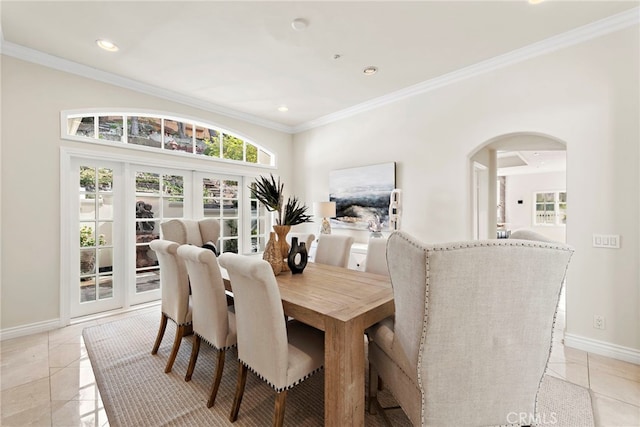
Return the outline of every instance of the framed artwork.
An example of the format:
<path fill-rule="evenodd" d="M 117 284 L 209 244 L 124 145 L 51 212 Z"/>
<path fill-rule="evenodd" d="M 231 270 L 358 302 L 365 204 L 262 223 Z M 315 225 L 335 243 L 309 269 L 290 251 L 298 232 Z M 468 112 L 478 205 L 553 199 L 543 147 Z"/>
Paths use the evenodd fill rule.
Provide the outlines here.
<path fill-rule="evenodd" d="M 330 171 L 329 180 L 330 201 L 336 202 L 336 218 L 331 219 L 331 227 L 367 230 L 369 220 L 375 220 L 376 214 L 385 229 L 389 226 L 389 207 L 391 194 L 395 187 L 395 162 Z"/>

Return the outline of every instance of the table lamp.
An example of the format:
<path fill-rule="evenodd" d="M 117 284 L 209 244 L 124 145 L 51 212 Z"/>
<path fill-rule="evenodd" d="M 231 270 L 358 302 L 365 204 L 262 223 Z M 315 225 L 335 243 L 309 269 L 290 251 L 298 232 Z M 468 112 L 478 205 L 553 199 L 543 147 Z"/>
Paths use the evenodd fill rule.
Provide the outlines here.
<path fill-rule="evenodd" d="M 336 202 L 314 202 L 314 214 L 319 217 L 322 217 L 322 224 L 320 230 L 320 234 L 331 234 L 331 228 L 329 218 L 336 216 Z"/>

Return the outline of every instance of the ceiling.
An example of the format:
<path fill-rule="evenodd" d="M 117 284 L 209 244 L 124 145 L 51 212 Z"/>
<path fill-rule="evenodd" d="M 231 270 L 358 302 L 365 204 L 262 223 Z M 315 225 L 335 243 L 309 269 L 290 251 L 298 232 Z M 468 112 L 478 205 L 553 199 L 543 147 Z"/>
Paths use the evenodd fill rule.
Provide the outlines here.
<path fill-rule="evenodd" d="M 522 150 L 520 151 L 498 151 L 497 156 L 498 176 L 505 176 L 527 174 L 553 172 L 566 172 L 566 150 Z"/>
<path fill-rule="evenodd" d="M 157 88 L 166 96 L 210 106 L 212 110 L 251 119 L 289 130 L 303 127 L 330 115 L 370 103 L 413 86 L 427 82 L 594 22 L 637 7 L 639 1 L 571 1 L 549 0 L 533 6 L 525 0 L 479 1 L 354 1 L 289 1 L 279 2 L 165 1 L 111 2 L 89 1 L 5 1 L 0 2 L 3 52 L 27 48 L 59 58 L 106 72 L 147 88 Z M 119 46 L 119 52 L 112 53 L 99 49 L 94 41 L 105 37 Z M 296 18 L 303 18 L 308 26 L 302 31 L 293 30 L 291 23 Z M 361 71 L 371 64 L 380 69 L 375 75 L 366 76 Z M 288 112 L 277 111 L 282 104 L 288 107 Z"/>

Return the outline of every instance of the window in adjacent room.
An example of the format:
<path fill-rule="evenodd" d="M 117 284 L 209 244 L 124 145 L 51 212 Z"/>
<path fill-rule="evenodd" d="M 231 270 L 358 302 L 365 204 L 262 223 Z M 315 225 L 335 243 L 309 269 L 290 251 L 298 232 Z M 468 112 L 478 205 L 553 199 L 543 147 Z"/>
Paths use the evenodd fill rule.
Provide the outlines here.
<path fill-rule="evenodd" d="M 567 203 L 567 198 L 566 191 L 547 191 L 545 192 L 536 192 L 534 195 L 534 203 L 535 207 L 534 216 L 534 225 L 565 225 L 567 217 L 566 213 Z"/>

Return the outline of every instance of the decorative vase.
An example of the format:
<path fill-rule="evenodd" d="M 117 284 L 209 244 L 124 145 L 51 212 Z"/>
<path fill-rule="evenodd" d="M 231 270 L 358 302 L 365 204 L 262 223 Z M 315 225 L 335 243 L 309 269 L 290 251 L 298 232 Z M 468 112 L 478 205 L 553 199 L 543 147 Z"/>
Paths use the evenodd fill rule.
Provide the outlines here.
<path fill-rule="evenodd" d="M 277 242 L 275 233 L 270 231 L 270 237 L 265 247 L 263 255 L 263 259 L 267 261 L 271 265 L 274 275 L 278 275 L 282 271 L 283 267 L 283 262 L 282 251 L 281 253 L 279 242 Z"/>
<path fill-rule="evenodd" d="M 298 238 L 293 236 L 292 241 L 291 248 L 288 255 L 287 262 L 289 268 L 293 274 L 298 274 L 302 273 L 307 264 L 308 256 L 306 246 L 304 242 L 298 243 Z"/>
<path fill-rule="evenodd" d="M 289 244 L 287 243 L 286 236 L 291 229 L 291 225 L 274 225 L 273 228 L 277 236 L 278 240 L 278 244 L 280 249 L 281 259 L 283 260 L 282 265 L 282 271 L 289 271 L 286 259 L 288 255 L 290 248 Z"/>

